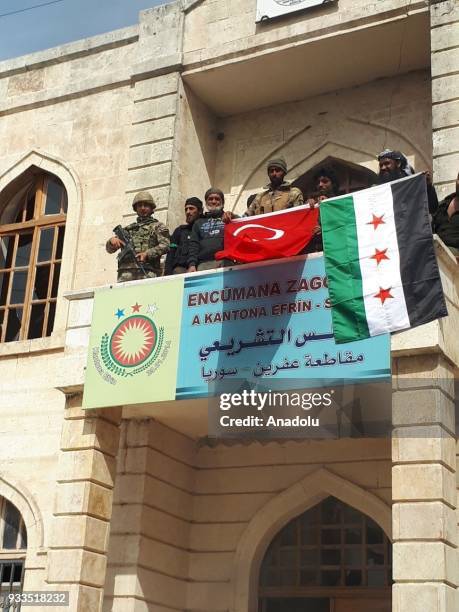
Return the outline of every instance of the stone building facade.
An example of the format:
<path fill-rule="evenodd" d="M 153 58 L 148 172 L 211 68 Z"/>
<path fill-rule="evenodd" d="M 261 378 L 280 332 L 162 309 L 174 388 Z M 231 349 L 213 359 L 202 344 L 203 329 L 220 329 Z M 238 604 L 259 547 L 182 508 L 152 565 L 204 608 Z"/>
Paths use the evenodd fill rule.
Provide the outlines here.
<path fill-rule="evenodd" d="M 336 1 L 267 22 L 255 23 L 256 0 L 181 0 L 142 12 L 137 26 L 0 63 L 0 231 L 7 223 L 8 207 L 30 177 L 53 176 L 65 188 L 67 203 L 64 241 L 52 332 L 44 337 L 14 339 L 0 343 L 0 496 L 20 512 L 28 540 L 0 550 L 0 563 L 14 559 L 24 562 L 23 589 L 70 591 L 70 607 L 71 611 L 241 612 L 298 610 L 346 612 L 456 612 L 459 608 L 457 456 L 453 384 L 459 362 L 458 266 L 454 257 L 439 241 L 435 241 L 450 317 L 392 338 L 394 440 L 285 441 L 268 443 L 209 444 L 201 405 L 189 416 L 122 405 L 89 413 L 80 409 L 94 288 L 115 282 L 115 261 L 103 250 L 113 226 L 132 217 L 130 203 L 137 190 L 150 189 L 158 204 L 157 217 L 173 228 L 182 221 L 184 199 L 217 184 L 234 212 L 244 211 L 246 198 L 266 183 L 266 161 L 273 156 L 286 156 L 292 178 L 303 177 L 324 159 L 376 171 L 376 154 L 387 146 L 402 150 L 417 170 L 431 169 L 440 197 L 451 192 L 459 166 L 459 5 L 453 0 Z M 292 520 L 332 497 L 374 522 L 391 543 L 394 584 L 358 592 L 350 587 L 307 594 L 300 589 L 274 589 L 271 599 L 260 587 L 260 567 L 269 544 Z"/>

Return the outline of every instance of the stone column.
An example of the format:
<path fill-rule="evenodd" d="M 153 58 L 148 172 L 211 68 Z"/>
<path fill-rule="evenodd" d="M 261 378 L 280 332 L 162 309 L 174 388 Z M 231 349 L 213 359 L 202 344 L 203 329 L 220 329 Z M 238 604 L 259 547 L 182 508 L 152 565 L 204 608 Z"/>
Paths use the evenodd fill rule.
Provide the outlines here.
<path fill-rule="evenodd" d="M 434 180 L 440 198 L 453 191 L 455 179 L 459 170 L 459 3 L 455 0 L 431 0 L 430 4 L 431 26 L 431 61 L 432 83 L 433 158 Z"/>
<path fill-rule="evenodd" d="M 456 508 L 457 503 L 456 478 L 454 387 L 453 367 L 439 354 L 413 357 L 402 357 L 395 360 L 396 385 L 393 397 L 393 569 L 394 573 L 393 612 L 455 612 L 459 611 L 457 531 Z"/>
<path fill-rule="evenodd" d="M 112 507 L 116 455 L 119 443 L 120 408 L 110 408 L 98 411 L 84 411 L 81 407 L 81 392 L 67 398 L 60 450 L 52 527 L 51 544 L 48 556 L 47 578 L 48 590 L 70 591 L 70 611 L 75 612 L 99 612 L 102 608 L 103 591 L 106 575 L 106 556 Z"/>
<path fill-rule="evenodd" d="M 176 122 L 179 100 L 179 83 L 182 66 L 182 49 L 184 13 L 180 3 L 175 2 L 170 4 L 140 12 L 139 41 L 131 75 L 133 100 L 132 126 L 130 132 L 129 155 L 126 192 L 126 203 L 125 210 L 130 211 L 127 216 L 136 217 L 130 206 L 135 193 L 142 190 L 149 190 L 157 203 L 155 217 L 166 223 L 170 198 L 172 167 L 176 156 L 174 140 L 176 133 Z"/>

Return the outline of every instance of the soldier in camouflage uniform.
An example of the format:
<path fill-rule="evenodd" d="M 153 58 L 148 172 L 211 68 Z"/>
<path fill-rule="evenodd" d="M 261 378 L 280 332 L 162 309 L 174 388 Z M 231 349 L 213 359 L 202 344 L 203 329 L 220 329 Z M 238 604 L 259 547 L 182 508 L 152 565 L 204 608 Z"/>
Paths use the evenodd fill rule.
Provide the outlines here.
<path fill-rule="evenodd" d="M 161 274 L 160 265 L 160 257 L 169 251 L 170 237 L 167 227 L 152 216 L 156 206 L 153 198 L 148 191 L 138 192 L 134 198 L 132 206 L 137 215 L 137 221 L 124 228 L 131 238 L 133 243 L 137 261 L 142 264 L 147 273 L 147 278 L 153 278 Z M 117 282 L 123 282 L 146 278 L 130 253 L 126 253 L 118 263 L 118 273 Z M 106 246 L 107 253 L 113 253 L 125 246 L 119 238 L 114 236 L 107 241 Z"/>
<path fill-rule="evenodd" d="M 247 209 L 245 216 L 250 216 L 274 212 L 302 205 L 303 203 L 303 195 L 301 190 L 291 185 L 290 181 L 284 180 L 287 173 L 287 165 L 285 159 L 281 157 L 269 161 L 267 165 L 267 170 L 270 183 L 266 186 L 265 191 L 258 193 Z"/>

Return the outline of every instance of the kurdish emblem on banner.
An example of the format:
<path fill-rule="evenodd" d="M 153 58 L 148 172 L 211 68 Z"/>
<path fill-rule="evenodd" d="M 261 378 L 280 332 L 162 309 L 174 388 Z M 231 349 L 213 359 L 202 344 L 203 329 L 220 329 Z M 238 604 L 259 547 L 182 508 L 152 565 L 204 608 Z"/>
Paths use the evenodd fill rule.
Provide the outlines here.
<path fill-rule="evenodd" d="M 93 358 L 96 369 L 101 373 L 101 369 L 104 369 L 113 376 L 126 378 L 135 376 L 143 372 L 149 373 L 149 370 L 160 356 L 164 345 L 165 335 L 164 327 L 156 325 L 154 319 L 149 314 L 156 311 L 156 306 L 151 304 L 144 308 L 145 314 L 141 312 L 142 305 L 137 303 L 129 308 L 119 307 L 115 313 L 116 320 L 111 330 L 105 331 L 102 336 L 99 346 L 93 349 Z M 112 384 L 116 384 L 116 379 L 112 379 Z"/>
<path fill-rule="evenodd" d="M 83 401 L 83 408 L 95 408 L 107 406 L 123 406 L 175 400 L 178 355 L 182 314 L 183 278 L 178 278 L 104 288 L 95 292 L 91 331 L 89 342 Z"/>

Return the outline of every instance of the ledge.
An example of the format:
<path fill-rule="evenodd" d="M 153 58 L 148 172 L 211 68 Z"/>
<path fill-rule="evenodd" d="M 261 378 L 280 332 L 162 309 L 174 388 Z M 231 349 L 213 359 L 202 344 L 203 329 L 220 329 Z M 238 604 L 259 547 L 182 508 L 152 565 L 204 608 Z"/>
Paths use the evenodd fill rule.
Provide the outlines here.
<path fill-rule="evenodd" d="M 18 356 L 22 356 L 30 354 L 37 355 L 41 353 L 60 352 L 64 352 L 65 342 L 65 330 L 57 332 L 49 337 L 5 343 L 0 344 L 0 359 Z"/>
<path fill-rule="evenodd" d="M 139 35 L 139 25 L 134 25 L 126 28 L 115 30 L 111 32 L 80 40 L 44 50 L 10 59 L 0 62 L 0 78 L 6 77 L 36 69 L 48 65 L 57 64 L 81 57 L 137 42 Z"/>

